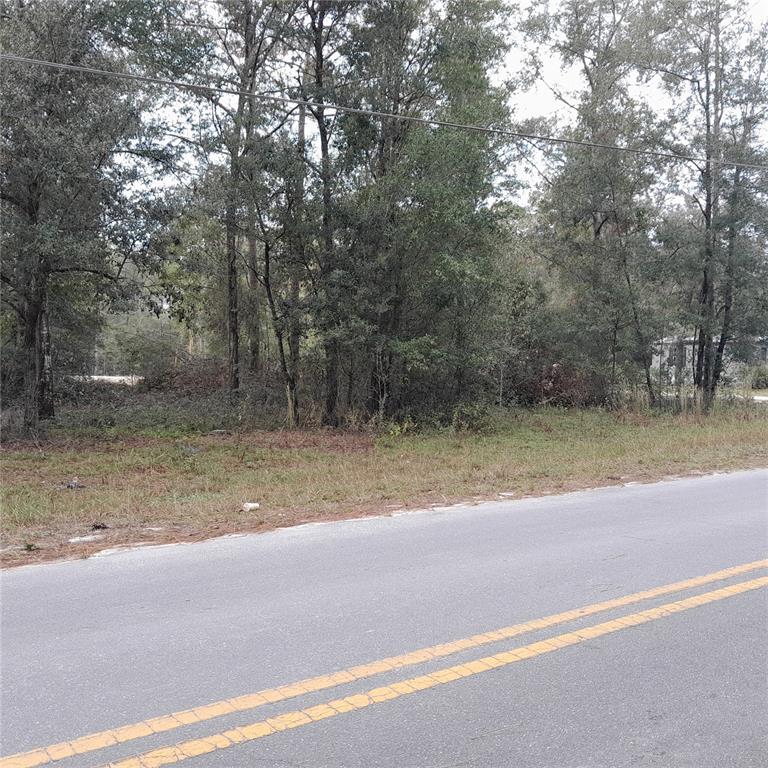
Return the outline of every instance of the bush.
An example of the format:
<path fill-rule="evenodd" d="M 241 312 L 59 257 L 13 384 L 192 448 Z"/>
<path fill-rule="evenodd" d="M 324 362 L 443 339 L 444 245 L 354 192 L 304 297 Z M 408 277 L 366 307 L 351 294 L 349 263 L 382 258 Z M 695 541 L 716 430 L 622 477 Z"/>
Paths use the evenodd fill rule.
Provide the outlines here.
<path fill-rule="evenodd" d="M 752 376 L 751 385 L 752 389 L 768 389 L 768 366 L 759 366 L 754 369 Z"/>
<path fill-rule="evenodd" d="M 409 416 L 405 416 L 402 420 L 388 422 L 382 426 L 382 432 L 391 438 L 401 437 L 412 432 L 417 431 L 417 425 Z"/>
<path fill-rule="evenodd" d="M 609 388 L 605 378 L 596 373 L 556 363 L 547 367 L 541 372 L 538 382 L 538 401 L 547 404 L 568 407 L 601 406 L 607 403 Z"/>
<path fill-rule="evenodd" d="M 198 358 L 187 361 L 182 365 L 163 369 L 157 373 L 151 374 L 145 377 L 142 388 L 148 391 L 154 391 L 171 392 L 192 397 L 204 395 L 226 389 L 227 385 L 227 371 L 226 366 L 221 360 Z"/>
<path fill-rule="evenodd" d="M 460 403 L 454 407 L 451 420 L 451 427 L 456 432 L 471 432 L 475 433 L 487 431 L 491 428 L 491 423 L 488 404 L 482 401 L 471 403 Z"/>

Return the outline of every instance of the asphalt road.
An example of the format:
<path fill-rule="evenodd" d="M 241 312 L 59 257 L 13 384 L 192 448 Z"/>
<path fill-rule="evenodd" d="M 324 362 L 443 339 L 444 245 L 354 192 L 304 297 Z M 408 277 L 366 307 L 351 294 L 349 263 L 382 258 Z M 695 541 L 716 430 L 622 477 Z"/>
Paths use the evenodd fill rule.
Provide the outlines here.
<path fill-rule="evenodd" d="M 194 544 L 134 550 L 83 560 L 14 569 L 2 575 L 2 756 L 66 742 L 83 754 L 53 762 L 41 751 L 0 765 L 100 766 L 171 745 L 182 746 L 123 766 L 162 765 L 184 759 L 187 766 L 428 767 L 468 766 L 556 768 L 641 766 L 714 768 L 768 766 L 768 568 L 765 563 L 736 568 L 768 557 L 768 470 L 737 473 L 310 526 Z M 162 716 L 317 677 L 316 690 L 285 691 L 261 706 L 219 704 L 183 722 L 166 718 L 156 735 L 140 723 Z M 473 636 L 461 646 L 332 679 L 329 673 Z M 634 593 L 701 576 L 706 579 L 642 597 Z M 589 615 L 568 614 L 530 627 L 527 622 L 589 605 Z M 477 634 L 525 623 L 523 628 L 478 639 Z M 125 740 L 112 747 L 119 726 Z M 353 695 L 378 688 L 367 700 Z M 403 687 L 399 680 L 428 680 Z M 99 733 L 90 743 L 79 737 Z"/>

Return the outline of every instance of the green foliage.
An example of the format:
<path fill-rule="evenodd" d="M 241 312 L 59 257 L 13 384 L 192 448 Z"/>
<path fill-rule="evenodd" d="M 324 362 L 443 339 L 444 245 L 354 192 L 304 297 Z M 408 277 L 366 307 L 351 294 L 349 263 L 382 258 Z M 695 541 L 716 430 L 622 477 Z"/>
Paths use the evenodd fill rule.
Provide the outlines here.
<path fill-rule="evenodd" d="M 768 366 L 763 365 L 755 368 L 751 373 L 751 387 L 754 389 L 768 389 Z"/>
<path fill-rule="evenodd" d="M 156 393 L 175 390 L 197 398 L 228 384 L 236 390 L 215 423 L 241 424 L 253 409 L 285 401 L 287 423 L 364 424 L 433 425 L 461 432 L 486 429 L 489 407 L 539 403 L 616 406 L 641 387 L 649 403 L 661 403 L 670 384 L 654 366 L 654 349 L 665 336 L 697 337 L 697 389 L 729 379 L 716 344 L 722 336 L 732 359 L 748 360 L 751 340 L 765 334 L 768 215 L 758 171 L 720 165 L 723 156 L 764 164 L 765 48 L 733 4 L 628 3 L 621 13 L 606 0 L 553 4 L 535 0 L 524 15 L 501 0 L 383 0 L 373 3 L 254 3 L 127 0 L 103 3 L 56 0 L 3 5 L 3 50 L 112 69 L 170 76 L 191 84 L 189 89 L 143 87 L 114 79 L 7 64 L 0 77 L 5 116 L 2 169 L 3 256 L 2 391 L 30 406 L 44 389 L 50 400 L 50 364 L 62 375 L 102 372 L 144 375 Z M 563 115 L 527 124 L 583 143 L 543 147 L 497 134 L 434 125 L 431 120 L 514 128 L 509 95 L 538 81 L 550 61 L 574 75 L 568 92 L 553 88 Z M 637 153 L 608 151 L 589 143 L 695 156 L 715 152 L 711 174 Z M 299 107 L 191 88 L 194 84 L 301 97 L 315 104 Z M 645 86 L 667 91 L 674 120 L 642 94 Z M 708 75 L 724 85 L 705 95 L 691 89 Z M 384 117 L 334 111 L 332 102 L 391 115 Z M 188 385 L 202 361 L 212 366 L 194 393 Z M 520 58 L 521 70 L 505 83 L 507 63 Z M 110 428 L 108 415 L 94 413 L 94 428 Z M 715 55 L 714 34 L 725 52 Z"/>
<path fill-rule="evenodd" d="M 143 313 L 137 313 L 129 315 L 110 316 L 97 341 L 95 353 L 95 373 L 110 375 L 162 376 L 168 369 L 184 364 L 187 360 L 188 335 L 183 326 L 167 317 Z"/>
<path fill-rule="evenodd" d="M 451 427 L 456 432 L 472 432 L 476 433 L 487 432 L 491 425 L 490 414 L 488 406 L 484 403 L 480 402 L 472 403 L 459 403 L 453 409 L 451 421 Z"/>
<path fill-rule="evenodd" d="M 5 62 L 0 73 L 0 98 L 3 104 L 1 186 L 3 307 L 15 317 L 17 354 L 9 358 L 19 369 L 15 377 L 23 381 L 25 420 L 32 429 L 40 418 L 52 417 L 53 365 L 76 371 L 88 368 L 103 309 L 135 299 L 141 290 L 143 274 L 158 262 L 151 235 L 170 212 L 161 193 L 151 194 L 137 182 L 149 179 L 154 163 L 166 168 L 176 154 L 172 146 L 158 143 L 161 135 L 150 111 L 151 97 L 129 81 Z M 149 34 L 150 4 L 133 0 L 110 3 L 84 3 L 72 0 L 3 4 L 0 43 L 3 51 L 46 60 L 123 72 L 132 59 L 150 64 L 150 45 L 159 35 Z M 181 4 L 163 1 L 161 11 L 175 14 Z"/>
<path fill-rule="evenodd" d="M 413 432 L 417 429 L 417 425 L 409 416 L 405 416 L 402 420 L 388 423 L 382 431 L 390 438 L 396 439 Z"/>

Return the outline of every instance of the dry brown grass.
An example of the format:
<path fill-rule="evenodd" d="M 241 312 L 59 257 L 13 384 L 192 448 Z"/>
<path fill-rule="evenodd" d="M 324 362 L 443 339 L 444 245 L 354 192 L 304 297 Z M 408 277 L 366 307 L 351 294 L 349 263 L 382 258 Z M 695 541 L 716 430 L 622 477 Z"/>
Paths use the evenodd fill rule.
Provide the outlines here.
<path fill-rule="evenodd" d="M 131 542 L 158 542 L 196 539 L 228 532 L 264 530 L 303 522 L 378 513 L 430 504 L 497 497 L 500 492 L 521 496 L 696 472 L 717 471 L 768 465 L 768 409 L 739 408 L 704 417 L 551 410 L 511 412 L 498 417 L 493 434 L 455 434 L 450 432 L 374 437 L 366 434 L 313 431 L 264 431 L 169 438 L 129 437 L 107 441 L 58 438 L 38 447 L 19 443 L 2 449 L 3 490 L 2 501 L 3 562 L 15 564 L 63 556 L 82 556 L 102 547 Z M 247 513 L 240 508 L 247 501 L 259 501 L 261 509 Z M 98 540 L 71 544 L 69 538 L 93 534 Z M 75 476 L 84 487 L 75 491 L 65 486 Z"/>

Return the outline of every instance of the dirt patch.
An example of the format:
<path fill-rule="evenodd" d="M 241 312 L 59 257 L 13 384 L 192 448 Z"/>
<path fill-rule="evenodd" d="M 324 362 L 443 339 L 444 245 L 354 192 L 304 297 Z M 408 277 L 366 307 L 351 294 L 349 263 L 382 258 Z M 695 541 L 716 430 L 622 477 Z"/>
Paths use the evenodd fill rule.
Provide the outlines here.
<path fill-rule="evenodd" d="M 366 506 L 319 513 L 296 510 L 274 510 L 239 523 L 219 523 L 200 528 L 176 525 L 160 528 L 156 526 L 137 527 L 127 526 L 95 531 L 91 528 L 75 531 L 71 529 L 39 531 L 35 537 L 36 542 L 30 550 L 16 544 L 0 550 L 0 567 L 14 567 L 31 564 L 61 560 L 84 559 L 102 551 L 115 548 L 127 548 L 196 542 L 227 535 L 260 533 L 312 522 L 325 522 L 389 514 L 407 508 L 400 505 L 371 504 Z M 430 504 L 425 500 L 422 505 L 413 502 L 407 507 L 414 510 Z M 90 541 L 91 536 L 99 537 Z M 82 541 L 69 541 L 78 538 Z"/>
<path fill-rule="evenodd" d="M 286 430 L 271 432 L 255 432 L 239 434 L 230 434 L 224 433 L 206 436 L 203 442 L 208 441 L 223 443 L 236 446 L 281 450 L 293 450 L 314 449 L 332 453 L 364 453 L 372 451 L 374 447 L 374 439 L 369 433 L 358 432 Z"/>
<path fill-rule="evenodd" d="M 160 439 L 140 436 L 100 437 L 78 437 L 54 436 L 42 441 L 27 439 L 10 441 L 3 441 L 0 445 L 0 455 L 22 452 L 29 453 L 48 453 L 87 450 L 96 450 L 107 452 L 129 448 L 140 448 L 172 441 L 166 438 Z"/>

